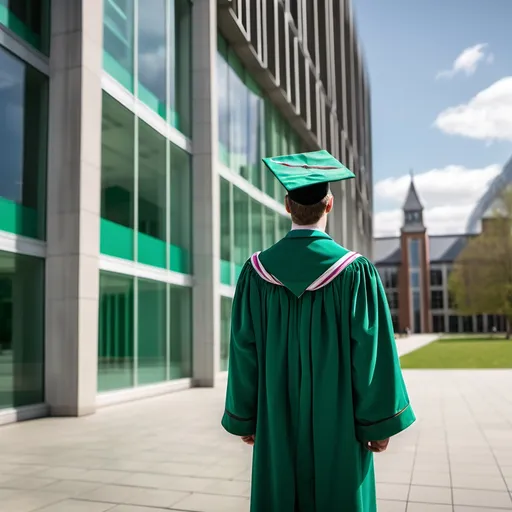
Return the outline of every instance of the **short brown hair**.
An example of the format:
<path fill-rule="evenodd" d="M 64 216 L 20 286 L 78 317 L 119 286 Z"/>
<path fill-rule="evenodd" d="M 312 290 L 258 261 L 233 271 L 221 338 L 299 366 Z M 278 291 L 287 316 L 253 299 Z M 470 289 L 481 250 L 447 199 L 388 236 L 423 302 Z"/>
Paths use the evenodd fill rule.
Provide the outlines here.
<path fill-rule="evenodd" d="M 329 192 L 319 203 L 311 205 L 302 205 L 294 201 L 288 196 L 286 196 L 287 203 L 290 210 L 292 222 L 298 225 L 306 226 L 316 224 L 321 219 L 325 212 L 331 196 Z"/>

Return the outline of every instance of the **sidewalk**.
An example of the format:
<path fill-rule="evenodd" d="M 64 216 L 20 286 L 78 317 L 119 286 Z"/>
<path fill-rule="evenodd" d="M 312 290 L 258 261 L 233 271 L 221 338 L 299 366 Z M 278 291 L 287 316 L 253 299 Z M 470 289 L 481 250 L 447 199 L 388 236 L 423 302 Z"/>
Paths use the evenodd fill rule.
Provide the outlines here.
<path fill-rule="evenodd" d="M 248 512 L 250 449 L 223 432 L 219 425 L 223 404 L 223 388 L 212 390 L 191 390 L 150 400 L 105 409 L 93 416 L 77 419 L 45 419 L 0 428 L 0 511 L 5 512 L 162 512 L 170 510 L 201 512 Z M 418 421 L 411 429 L 392 441 L 389 452 L 376 457 L 379 501 L 379 512 L 475 512 L 512 510 L 512 371 L 414 371 L 405 373 Z"/>
<path fill-rule="evenodd" d="M 400 338 L 396 339 L 396 343 L 398 351 L 400 357 L 404 355 L 414 351 L 435 341 L 441 336 L 437 334 L 414 334 L 406 338 Z"/>

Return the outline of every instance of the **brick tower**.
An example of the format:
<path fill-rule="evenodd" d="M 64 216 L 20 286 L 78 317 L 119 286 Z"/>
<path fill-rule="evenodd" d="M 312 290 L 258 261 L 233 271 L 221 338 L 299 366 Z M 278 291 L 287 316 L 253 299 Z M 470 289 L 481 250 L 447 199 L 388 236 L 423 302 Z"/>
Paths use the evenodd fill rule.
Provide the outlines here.
<path fill-rule="evenodd" d="M 403 224 L 401 230 L 401 263 L 399 275 L 399 327 L 401 331 L 409 327 L 412 333 L 427 333 L 432 331 L 430 308 L 430 275 L 429 252 L 429 240 L 423 218 L 423 207 L 416 190 L 413 177 L 411 172 L 411 181 L 403 209 Z"/>

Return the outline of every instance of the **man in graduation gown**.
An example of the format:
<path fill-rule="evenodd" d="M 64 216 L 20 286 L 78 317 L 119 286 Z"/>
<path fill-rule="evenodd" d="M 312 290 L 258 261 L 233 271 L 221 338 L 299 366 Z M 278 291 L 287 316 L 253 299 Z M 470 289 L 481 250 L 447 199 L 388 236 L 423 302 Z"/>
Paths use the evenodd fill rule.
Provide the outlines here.
<path fill-rule="evenodd" d="M 291 233 L 269 249 L 253 255 L 245 265 L 239 279 L 233 304 L 228 386 L 222 426 L 229 432 L 254 445 L 252 483 L 251 512 L 375 512 L 376 504 L 373 452 L 385 451 L 389 439 L 411 425 L 415 420 L 398 360 L 391 318 L 384 290 L 375 267 L 364 257 L 337 244 L 325 232 L 327 216 L 333 205 L 328 183 L 354 177 L 353 173 L 325 151 L 265 159 L 265 163 L 287 190 L 286 205 L 293 222 Z"/>

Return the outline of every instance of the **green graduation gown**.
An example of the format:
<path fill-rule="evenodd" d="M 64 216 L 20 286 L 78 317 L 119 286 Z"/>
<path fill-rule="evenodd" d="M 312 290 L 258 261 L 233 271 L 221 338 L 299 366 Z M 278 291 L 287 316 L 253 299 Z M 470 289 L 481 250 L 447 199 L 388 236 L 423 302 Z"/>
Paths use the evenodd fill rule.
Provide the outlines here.
<path fill-rule="evenodd" d="M 255 255 L 245 264 L 238 283 L 233 304 L 228 385 L 225 412 L 221 423 L 227 431 L 237 436 L 256 435 L 253 460 L 251 512 L 376 512 L 376 498 L 373 457 L 365 443 L 386 439 L 409 427 L 415 420 L 399 365 L 391 319 L 384 290 L 376 269 L 367 259 L 340 246 L 322 231 L 294 230 L 267 251 Z"/>

